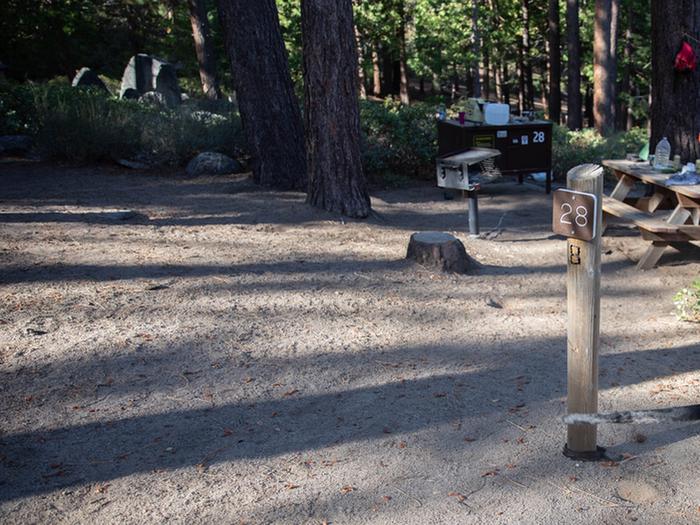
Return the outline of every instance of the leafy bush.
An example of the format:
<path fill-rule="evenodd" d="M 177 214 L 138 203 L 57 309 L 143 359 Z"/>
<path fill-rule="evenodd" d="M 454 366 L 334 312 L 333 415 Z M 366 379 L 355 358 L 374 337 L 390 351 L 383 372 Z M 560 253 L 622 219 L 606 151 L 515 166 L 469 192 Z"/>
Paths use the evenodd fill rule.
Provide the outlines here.
<path fill-rule="evenodd" d="M 627 153 L 637 153 L 647 141 L 647 130 L 640 128 L 635 128 L 627 132 L 618 133 L 608 138 L 604 138 L 591 128 L 578 131 L 570 131 L 566 127 L 555 125 L 553 132 L 553 171 L 556 176 L 563 178 L 569 170 L 577 165 L 585 163 L 600 163 L 602 159 L 625 158 Z"/>
<path fill-rule="evenodd" d="M 38 151 L 44 156 L 82 162 L 114 158 L 141 158 L 155 164 L 181 165 L 200 151 L 216 151 L 233 155 L 240 155 L 242 142 L 240 119 L 232 104 L 225 101 L 210 102 L 192 100 L 173 110 L 112 97 L 98 90 L 74 89 L 64 83 L 7 85 L 0 85 L 0 133 L 28 133 L 35 137 Z"/>
<path fill-rule="evenodd" d="M 684 288 L 675 295 L 674 302 L 678 319 L 683 321 L 696 322 L 700 322 L 700 279 L 696 279 L 690 286 L 689 288 Z"/>
<path fill-rule="evenodd" d="M 371 177 L 385 176 L 390 173 L 413 177 L 422 177 L 433 172 L 434 159 L 437 152 L 437 131 L 434 115 L 434 106 L 422 103 L 415 103 L 409 106 L 405 106 L 389 98 L 382 102 L 362 100 L 360 104 L 360 115 L 363 143 L 362 154 L 364 171 Z"/>

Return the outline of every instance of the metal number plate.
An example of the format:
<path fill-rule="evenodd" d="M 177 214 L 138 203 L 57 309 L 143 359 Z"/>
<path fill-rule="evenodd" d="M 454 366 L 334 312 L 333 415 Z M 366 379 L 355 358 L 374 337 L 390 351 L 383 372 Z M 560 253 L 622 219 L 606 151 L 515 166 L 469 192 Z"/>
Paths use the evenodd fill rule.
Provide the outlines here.
<path fill-rule="evenodd" d="M 552 229 L 555 234 L 587 241 L 594 240 L 597 226 L 597 200 L 595 195 L 567 189 L 558 189 L 553 194 L 553 224 Z"/>

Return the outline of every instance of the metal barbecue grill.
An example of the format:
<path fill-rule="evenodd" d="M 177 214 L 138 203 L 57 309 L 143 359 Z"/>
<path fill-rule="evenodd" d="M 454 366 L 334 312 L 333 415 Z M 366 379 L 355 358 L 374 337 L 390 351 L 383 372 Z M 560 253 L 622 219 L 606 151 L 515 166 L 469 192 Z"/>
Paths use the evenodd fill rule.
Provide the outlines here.
<path fill-rule="evenodd" d="M 491 183 L 502 176 L 494 160 L 502 153 L 498 150 L 489 148 L 470 148 L 470 149 L 443 156 L 437 157 L 437 183 L 439 187 L 455 189 L 466 191 L 469 204 L 469 232 L 471 236 L 478 236 L 479 232 L 478 211 L 478 192 L 483 184 Z"/>

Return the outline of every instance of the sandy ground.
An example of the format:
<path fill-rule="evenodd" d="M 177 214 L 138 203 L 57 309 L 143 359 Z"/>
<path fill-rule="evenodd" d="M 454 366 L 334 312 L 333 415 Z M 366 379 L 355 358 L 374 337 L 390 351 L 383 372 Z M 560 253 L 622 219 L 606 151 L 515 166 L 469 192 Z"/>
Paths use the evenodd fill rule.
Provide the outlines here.
<path fill-rule="evenodd" d="M 350 221 L 306 207 L 301 194 L 262 191 L 240 177 L 187 179 L 101 168 L 72 168 L 35 164 L 0 164 L 0 520 L 4 523 L 273 523 L 288 524 L 599 523 L 700 524 L 700 423 L 601 427 L 598 442 L 623 461 L 581 464 L 564 457 L 565 341 L 565 242 L 550 235 L 550 201 L 541 188 L 510 183 L 490 186 L 480 201 L 483 239 L 466 237 L 466 202 L 444 200 L 441 191 L 429 186 L 373 193 L 376 216 L 367 221 Z M 646 244 L 632 232 L 618 228 L 604 241 L 600 405 L 605 410 L 690 404 L 700 401 L 700 329 L 676 320 L 671 297 L 700 273 L 698 251 L 681 254 L 670 248 L 657 269 L 641 273 L 633 266 Z M 443 275 L 404 260 L 409 234 L 422 229 L 455 232 L 482 266 L 471 275 Z M 112 211 L 125 207 L 138 214 L 121 220 Z"/>

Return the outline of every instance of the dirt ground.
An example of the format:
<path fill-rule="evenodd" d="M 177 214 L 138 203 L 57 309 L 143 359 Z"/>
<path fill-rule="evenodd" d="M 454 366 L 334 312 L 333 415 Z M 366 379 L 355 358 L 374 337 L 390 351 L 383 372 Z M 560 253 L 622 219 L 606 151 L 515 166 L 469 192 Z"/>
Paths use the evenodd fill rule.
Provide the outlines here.
<path fill-rule="evenodd" d="M 302 194 L 262 191 L 243 177 L 185 178 L 102 168 L 59 167 L 43 164 L 2 164 L 0 170 L 0 520 L 5 523 L 453 524 L 700 523 L 700 423 L 599 427 L 599 443 L 622 460 L 582 464 L 563 457 L 566 368 L 565 242 L 551 235 L 550 200 L 538 186 L 509 183 L 490 186 L 480 200 L 483 239 L 466 236 L 466 201 L 444 199 L 441 191 L 428 185 L 373 193 L 374 217 L 354 222 L 307 207 Z M 657 269 L 640 273 L 633 265 L 646 246 L 632 231 L 616 227 L 604 242 L 599 406 L 604 410 L 683 405 L 700 401 L 700 329 L 675 319 L 672 295 L 700 274 L 700 255 L 669 250 Z M 409 234 L 423 229 L 454 232 L 481 266 L 469 275 L 443 275 L 404 260 Z"/>

